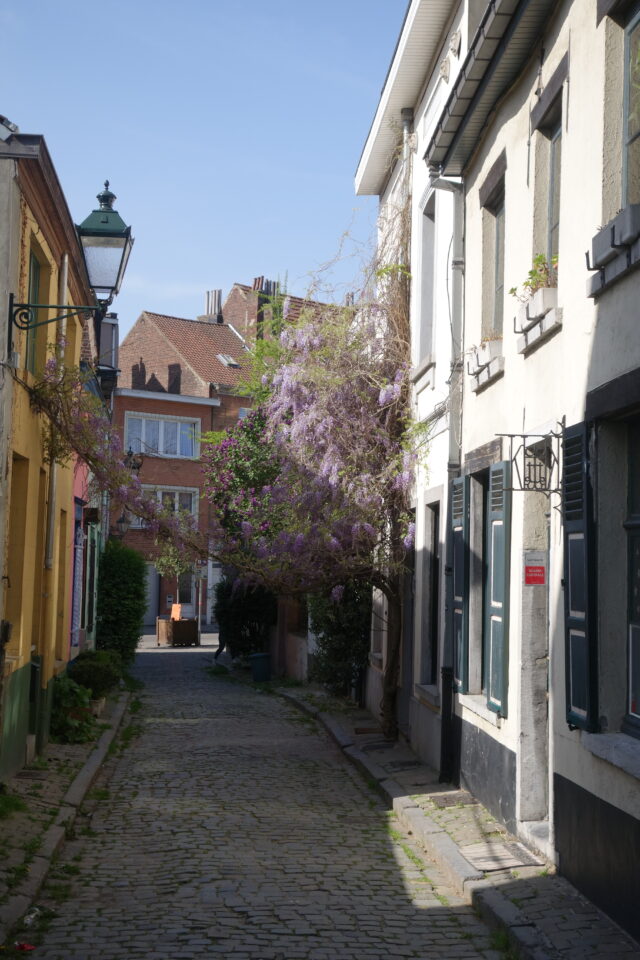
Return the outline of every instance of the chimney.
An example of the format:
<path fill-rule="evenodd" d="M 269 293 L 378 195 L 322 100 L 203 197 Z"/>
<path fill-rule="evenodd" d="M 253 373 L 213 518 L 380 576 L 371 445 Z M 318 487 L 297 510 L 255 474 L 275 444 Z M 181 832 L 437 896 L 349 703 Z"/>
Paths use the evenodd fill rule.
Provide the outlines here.
<path fill-rule="evenodd" d="M 206 292 L 205 301 L 205 314 L 197 317 L 198 321 L 222 324 L 224 322 L 222 312 L 222 289 L 212 290 Z"/>

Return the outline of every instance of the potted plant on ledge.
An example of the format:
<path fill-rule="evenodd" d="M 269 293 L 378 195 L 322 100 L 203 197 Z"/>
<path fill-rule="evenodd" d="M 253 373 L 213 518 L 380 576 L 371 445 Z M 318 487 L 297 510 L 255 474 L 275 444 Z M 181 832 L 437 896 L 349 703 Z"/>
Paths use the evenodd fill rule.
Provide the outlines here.
<path fill-rule="evenodd" d="M 531 269 L 522 285 L 521 291 L 516 287 L 512 287 L 509 292 L 519 301 L 518 320 L 520 332 L 524 332 L 553 309 L 557 308 L 557 278 L 558 258 L 556 254 L 548 260 L 544 254 L 539 254 L 534 257 Z"/>

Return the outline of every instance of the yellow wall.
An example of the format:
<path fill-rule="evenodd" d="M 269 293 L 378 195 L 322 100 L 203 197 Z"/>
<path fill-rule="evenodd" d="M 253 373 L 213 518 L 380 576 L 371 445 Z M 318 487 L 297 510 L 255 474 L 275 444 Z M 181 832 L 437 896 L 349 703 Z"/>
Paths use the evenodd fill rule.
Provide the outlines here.
<path fill-rule="evenodd" d="M 4 574 L 6 617 L 13 625 L 11 640 L 7 652 L 8 672 L 12 672 L 29 663 L 34 655 L 42 656 L 41 687 L 46 688 L 53 675 L 63 669 L 68 653 L 73 546 L 73 463 L 56 467 L 55 524 L 51 553 L 53 560 L 49 570 L 45 565 L 51 467 L 45 462 L 42 440 L 43 417 L 31 410 L 28 392 L 17 384 L 14 391 L 10 469 L 7 485 L 11 495 Z M 33 250 L 40 263 L 40 286 L 38 302 L 58 303 L 59 266 L 55 261 L 32 212 L 23 201 L 22 234 L 18 299 L 27 303 L 29 288 L 29 257 Z M 67 320 L 65 360 L 69 365 L 78 365 L 80 358 L 81 330 L 79 317 Z M 37 368 L 42 369 L 55 344 L 58 326 L 54 323 L 39 328 L 36 343 Z M 14 348 L 20 355 L 18 376 L 28 384 L 34 383 L 34 376 L 25 368 L 28 336 L 14 328 Z M 47 318 L 45 311 L 41 310 L 39 320 Z"/>

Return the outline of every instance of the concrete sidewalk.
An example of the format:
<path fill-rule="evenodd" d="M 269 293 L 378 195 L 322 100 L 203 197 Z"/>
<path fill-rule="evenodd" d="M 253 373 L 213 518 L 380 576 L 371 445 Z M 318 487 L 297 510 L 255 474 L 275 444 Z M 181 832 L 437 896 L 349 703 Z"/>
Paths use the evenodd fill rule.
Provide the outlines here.
<path fill-rule="evenodd" d="M 275 689 L 278 693 L 323 724 L 347 757 L 377 789 L 426 854 L 445 874 L 458 893 L 472 903 L 485 919 L 503 932 L 516 956 L 533 960 L 582 960 L 588 958 L 607 960 L 640 958 L 640 946 L 563 878 L 556 875 L 554 867 L 535 851 L 524 846 L 466 791 L 438 782 L 438 773 L 422 763 L 405 743 L 385 741 L 380 726 L 367 711 L 352 707 L 309 687 Z"/>
<path fill-rule="evenodd" d="M 48 744 L 35 762 L 17 773 L 4 787 L 2 794 L 14 808 L 3 821 L 0 844 L 0 944 L 4 943 L 15 926 L 34 904 L 51 866 L 66 837 L 72 832 L 83 803 L 116 736 L 129 702 L 129 694 L 123 693 L 108 701 L 107 709 L 100 719 L 104 729 L 97 742 L 73 744 Z"/>

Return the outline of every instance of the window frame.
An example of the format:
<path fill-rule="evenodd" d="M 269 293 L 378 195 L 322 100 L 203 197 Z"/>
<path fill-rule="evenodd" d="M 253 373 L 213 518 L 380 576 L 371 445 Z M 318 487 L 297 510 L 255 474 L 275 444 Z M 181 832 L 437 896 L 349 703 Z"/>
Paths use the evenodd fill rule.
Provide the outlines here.
<path fill-rule="evenodd" d="M 640 457 L 636 457 L 633 463 L 631 452 L 640 433 L 640 417 L 634 417 L 627 422 L 627 500 L 626 519 L 624 525 L 627 543 L 627 604 L 626 619 L 627 625 L 626 648 L 626 678 L 625 711 L 622 723 L 622 731 L 640 740 L 640 707 L 637 713 L 631 711 L 632 686 L 632 630 L 640 631 L 640 617 L 636 620 L 632 619 L 633 593 L 634 547 L 640 539 Z M 639 491 L 634 503 L 633 491 L 635 487 Z M 640 562 L 637 567 L 640 571 Z"/>
<path fill-rule="evenodd" d="M 201 426 L 200 418 L 174 416 L 163 414 L 151 414 L 146 412 L 126 411 L 124 425 L 125 449 L 132 449 L 134 453 L 142 453 L 146 456 L 166 459 L 199 460 Z M 162 452 L 164 433 L 164 425 L 168 422 L 177 424 L 176 454 Z M 191 456 L 180 453 L 181 424 L 190 424 L 193 431 L 193 453 Z M 144 441 L 145 426 L 147 422 L 159 422 L 158 433 L 158 451 L 151 450 Z M 139 420 L 143 421 L 142 435 L 140 439 L 141 446 L 139 450 L 134 449 L 133 443 L 130 438 L 130 420 Z"/>
<path fill-rule="evenodd" d="M 29 252 L 28 287 L 27 302 L 33 304 L 39 304 L 43 277 L 43 266 L 32 247 Z M 42 328 L 37 326 L 28 328 L 26 332 L 24 368 L 35 375 L 38 357 L 39 334 Z M 39 321 L 39 308 L 33 311 L 35 322 Z"/>
<path fill-rule="evenodd" d="M 185 493 L 191 494 L 192 504 L 190 514 L 197 522 L 199 514 L 198 505 L 200 497 L 200 490 L 196 487 L 185 487 L 165 485 L 143 484 L 141 489 L 144 495 L 148 495 L 153 492 L 156 499 L 161 506 L 163 503 L 163 495 L 170 493 L 174 495 L 174 513 L 178 513 L 179 507 L 179 495 Z M 145 530 L 148 524 L 141 518 L 134 515 L 131 522 L 131 529 Z"/>
<path fill-rule="evenodd" d="M 498 204 L 492 212 L 494 220 L 494 247 L 493 251 L 494 263 L 493 294 L 493 306 L 490 336 L 494 338 L 502 338 L 504 327 L 504 300 L 505 254 L 506 250 L 505 237 L 505 212 L 504 189 Z"/>
<path fill-rule="evenodd" d="M 561 174 L 562 158 L 562 121 L 561 117 L 548 136 L 549 141 L 547 207 L 546 242 L 546 253 L 547 263 L 551 265 L 554 257 L 558 258 L 559 248 L 560 210 L 560 198 L 562 178 Z M 557 199 L 557 220 L 553 220 L 556 201 Z M 553 240 L 555 232 L 555 252 Z M 556 162 L 557 164 L 557 177 L 556 174 Z"/>
<path fill-rule="evenodd" d="M 415 360 L 418 369 L 426 362 L 433 361 L 434 343 L 436 257 L 437 218 L 436 203 L 437 198 L 435 189 L 431 189 L 421 209 L 419 255 L 420 283 L 418 289 L 418 327 L 416 341 L 418 348 Z"/>
<path fill-rule="evenodd" d="M 479 189 L 478 197 L 480 206 L 483 210 L 482 227 L 483 232 L 482 299 L 481 340 L 502 340 L 504 329 L 505 258 L 506 252 L 506 188 L 507 152 L 503 150 L 493 164 Z"/>
<path fill-rule="evenodd" d="M 623 129 L 622 160 L 622 208 L 632 203 L 640 202 L 640 195 L 634 200 L 629 199 L 629 163 L 628 159 L 630 146 L 640 139 L 640 122 L 637 131 L 630 139 L 628 135 L 628 125 L 630 102 L 630 84 L 631 76 L 630 55 L 631 35 L 636 29 L 640 29 L 640 8 L 636 8 L 635 12 L 630 17 L 625 27 L 624 46 L 624 76 L 623 99 Z"/>

